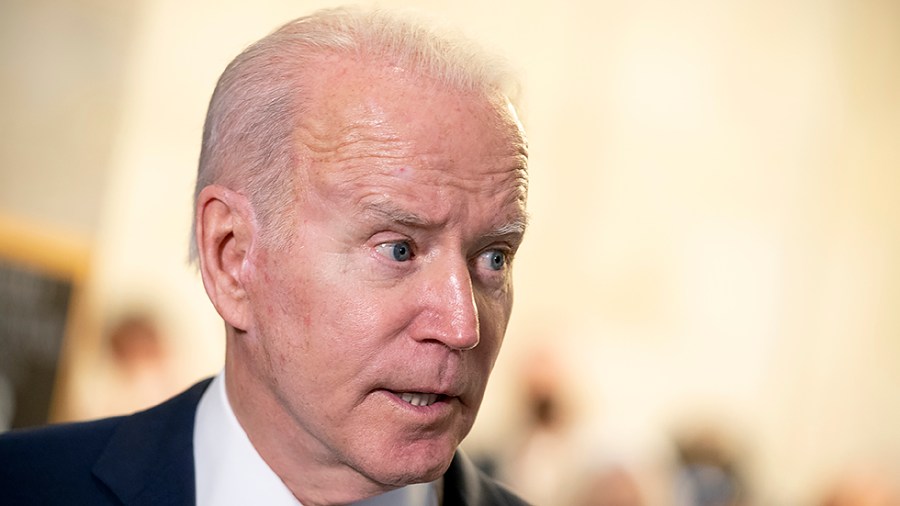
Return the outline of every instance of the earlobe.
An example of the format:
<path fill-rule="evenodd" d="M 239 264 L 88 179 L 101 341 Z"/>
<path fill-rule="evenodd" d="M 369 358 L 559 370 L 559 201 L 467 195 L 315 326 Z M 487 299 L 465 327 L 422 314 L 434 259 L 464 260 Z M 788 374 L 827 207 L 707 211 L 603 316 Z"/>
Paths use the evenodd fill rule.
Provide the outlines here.
<path fill-rule="evenodd" d="M 255 233 L 251 206 L 243 195 L 219 185 L 209 185 L 198 194 L 196 216 L 196 237 L 201 275 L 206 292 L 218 312 L 228 325 L 242 331 L 247 330 L 250 322 L 250 314 L 247 291 L 242 274 Z"/>

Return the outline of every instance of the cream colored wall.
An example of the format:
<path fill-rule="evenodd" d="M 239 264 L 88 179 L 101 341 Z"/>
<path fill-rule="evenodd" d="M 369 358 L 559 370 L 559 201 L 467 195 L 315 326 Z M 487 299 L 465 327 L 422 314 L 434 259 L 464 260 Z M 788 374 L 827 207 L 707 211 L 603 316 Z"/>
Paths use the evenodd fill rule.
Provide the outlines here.
<path fill-rule="evenodd" d="M 113 134 L 118 118 L 123 64 L 128 52 L 130 27 L 135 13 L 130 3 L 107 0 L 83 0 L 79 2 L 58 2 L 54 0 L 8 0 L 0 3 L 0 177 L 0 213 L 9 218 L 40 224 L 78 236 L 74 241 L 87 243 L 97 226 L 100 213 L 99 198 L 104 189 Z"/>
<path fill-rule="evenodd" d="M 700 415 L 727 425 L 745 445 L 754 483 L 771 505 L 809 502 L 828 474 L 858 459 L 900 455 L 900 410 L 895 393 L 900 381 L 900 226 L 900 141 L 900 4 L 887 1 L 790 1 L 735 2 L 642 0 L 635 2 L 396 1 L 380 2 L 384 6 L 415 6 L 506 54 L 522 72 L 525 94 L 523 115 L 530 135 L 532 157 L 531 228 L 516 267 L 517 302 L 506 345 L 471 444 L 490 444 L 506 434 L 517 385 L 516 366 L 534 345 L 563 355 L 590 445 L 611 452 L 666 453 L 665 438 L 673 426 Z M 143 0 L 139 5 L 107 185 L 96 240 L 90 298 L 95 320 L 134 300 L 148 300 L 164 315 L 166 329 L 180 348 L 185 382 L 218 369 L 222 355 L 222 330 L 191 268 L 185 264 L 191 190 L 205 106 L 219 72 L 240 49 L 284 21 L 332 2 Z"/>

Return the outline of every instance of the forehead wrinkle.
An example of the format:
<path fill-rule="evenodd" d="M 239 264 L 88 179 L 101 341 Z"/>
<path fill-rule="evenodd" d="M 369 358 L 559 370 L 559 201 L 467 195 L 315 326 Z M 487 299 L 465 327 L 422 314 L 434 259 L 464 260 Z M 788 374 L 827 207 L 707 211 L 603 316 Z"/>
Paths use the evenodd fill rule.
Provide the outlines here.
<path fill-rule="evenodd" d="M 356 133 L 352 135 L 344 135 L 333 137 L 329 135 L 306 136 L 298 141 L 306 148 L 308 159 L 306 184 L 310 187 L 326 193 L 341 193 L 352 192 L 356 186 L 366 186 L 366 178 L 380 173 L 387 161 L 408 160 L 408 148 L 409 142 L 392 135 L 373 136 Z"/>
<path fill-rule="evenodd" d="M 380 125 L 374 128 L 374 122 L 357 121 L 337 129 L 331 128 L 324 122 L 314 122 L 308 121 L 298 127 L 295 136 L 295 141 L 307 150 L 316 161 L 331 162 L 339 162 L 344 160 L 372 156 L 380 156 L 388 158 L 399 158 L 404 149 L 408 149 L 411 143 L 398 134 Z"/>
<path fill-rule="evenodd" d="M 353 194 L 358 191 L 369 193 L 375 189 L 396 190 L 407 184 L 412 184 L 425 188 L 433 188 L 440 194 L 460 190 L 484 196 L 489 196 L 505 192 L 510 193 L 506 203 L 524 205 L 527 192 L 527 171 L 519 163 L 512 169 L 508 165 L 483 168 L 481 172 L 472 173 L 458 170 L 454 161 L 446 161 L 443 156 L 419 155 L 412 157 L 405 154 L 361 153 L 357 155 L 326 159 L 320 158 L 311 160 L 310 166 L 313 186 L 331 193 Z"/>

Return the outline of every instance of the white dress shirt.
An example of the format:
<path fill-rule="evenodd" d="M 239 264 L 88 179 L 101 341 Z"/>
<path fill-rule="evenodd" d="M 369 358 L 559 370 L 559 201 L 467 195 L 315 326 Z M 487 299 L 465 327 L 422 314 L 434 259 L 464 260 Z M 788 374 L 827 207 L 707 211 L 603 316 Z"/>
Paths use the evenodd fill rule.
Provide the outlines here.
<path fill-rule="evenodd" d="M 215 377 L 203 395 L 197 407 L 193 439 L 194 446 L 196 498 L 196 506 L 243 506 L 249 504 L 264 504 L 270 506 L 302 506 L 287 487 L 256 451 L 234 414 L 226 394 L 223 372 Z M 356 506 L 438 506 L 438 482 L 411 485 L 355 503 Z"/>

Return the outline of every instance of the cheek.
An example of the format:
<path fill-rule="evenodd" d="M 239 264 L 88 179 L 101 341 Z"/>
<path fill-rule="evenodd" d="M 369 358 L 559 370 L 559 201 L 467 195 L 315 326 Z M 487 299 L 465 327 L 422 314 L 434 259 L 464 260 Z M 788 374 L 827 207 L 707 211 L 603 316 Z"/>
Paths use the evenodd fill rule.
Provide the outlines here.
<path fill-rule="evenodd" d="M 415 289 L 392 286 L 387 288 L 374 285 L 365 278 L 361 279 L 350 275 L 329 286 L 321 302 L 323 306 L 321 313 L 314 313 L 314 318 L 319 317 L 324 318 L 327 324 L 333 328 L 335 339 L 344 339 L 360 345 L 384 346 L 386 340 L 403 332 L 410 324 L 421 310 L 419 300 L 422 294 Z"/>
<path fill-rule="evenodd" d="M 478 302 L 481 339 L 479 347 L 482 351 L 488 373 L 491 370 L 498 356 L 504 337 L 511 310 L 510 300 L 506 297 L 499 299 L 483 299 Z"/>
<path fill-rule="evenodd" d="M 502 339 L 504 333 L 511 314 L 512 304 L 512 295 L 511 291 L 504 291 L 503 293 L 477 294 L 475 298 L 479 314 L 479 321 L 482 332 L 486 332 L 495 339 Z"/>
<path fill-rule="evenodd" d="M 501 308 L 497 308 L 493 311 L 479 312 L 481 339 L 476 350 L 480 352 L 480 361 L 485 373 L 490 373 L 500 353 L 500 348 L 503 343 L 503 338 L 506 331 L 506 324 L 509 317 L 509 311 L 505 311 Z"/>
<path fill-rule="evenodd" d="M 284 271 L 283 266 L 268 264 L 266 269 L 259 269 L 252 290 L 249 294 L 253 305 L 254 318 L 252 335 L 246 337 L 247 341 L 257 346 L 268 369 L 275 374 L 290 368 L 296 368 L 298 358 L 309 354 L 310 341 L 307 339 L 314 324 L 310 293 L 310 280 L 297 276 L 289 276 Z"/>
<path fill-rule="evenodd" d="M 267 337 L 280 352 L 276 357 L 281 368 L 318 370 L 317 374 L 328 376 L 351 375 L 363 366 L 354 365 L 350 360 L 355 360 L 359 364 L 372 359 L 377 351 L 384 348 L 385 338 L 393 333 L 399 310 L 396 304 L 389 304 L 385 299 L 372 296 L 372 292 L 347 280 L 335 283 L 320 279 L 308 279 L 298 283 L 279 283 L 269 288 L 276 295 L 264 311 L 269 319 Z"/>

